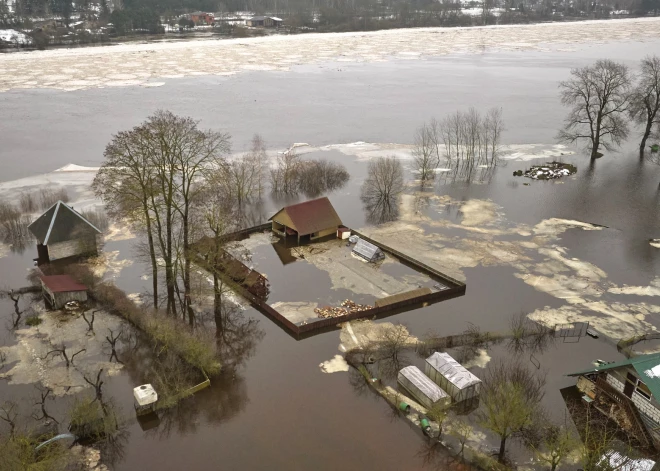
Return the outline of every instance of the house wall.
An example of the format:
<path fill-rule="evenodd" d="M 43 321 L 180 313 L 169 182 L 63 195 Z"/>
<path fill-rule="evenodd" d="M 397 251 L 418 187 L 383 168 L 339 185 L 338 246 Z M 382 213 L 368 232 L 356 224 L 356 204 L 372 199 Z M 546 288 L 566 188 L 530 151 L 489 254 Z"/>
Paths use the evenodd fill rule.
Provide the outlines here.
<path fill-rule="evenodd" d="M 97 253 L 97 238 L 93 235 L 82 238 L 69 241 L 56 243 L 48 245 L 48 254 L 51 261 L 67 258 L 68 257 L 84 255 Z"/>
<path fill-rule="evenodd" d="M 285 210 L 281 210 L 281 211 L 275 214 L 271 219 L 290 228 L 297 230 L 293 223 L 288 215 Z"/>
<path fill-rule="evenodd" d="M 54 299 L 53 308 L 60 309 L 64 307 L 67 302 L 74 301 L 84 302 L 87 301 L 87 295 L 86 291 L 76 291 L 74 292 L 62 292 L 54 293 Z"/>
<path fill-rule="evenodd" d="M 632 401 L 640 412 L 646 415 L 655 422 L 660 424 L 660 410 L 659 410 L 656 402 L 653 398 L 649 401 L 638 393 L 634 392 L 631 399 Z M 624 391 L 624 382 L 619 378 L 622 371 L 625 377 L 628 370 L 622 369 L 621 371 L 615 372 L 607 372 L 606 379 L 608 383 L 621 393 Z"/>
<path fill-rule="evenodd" d="M 317 232 L 315 236 L 310 236 L 310 239 L 313 240 L 330 235 L 335 234 L 336 234 L 337 229 L 336 227 L 334 228 L 330 228 Z"/>

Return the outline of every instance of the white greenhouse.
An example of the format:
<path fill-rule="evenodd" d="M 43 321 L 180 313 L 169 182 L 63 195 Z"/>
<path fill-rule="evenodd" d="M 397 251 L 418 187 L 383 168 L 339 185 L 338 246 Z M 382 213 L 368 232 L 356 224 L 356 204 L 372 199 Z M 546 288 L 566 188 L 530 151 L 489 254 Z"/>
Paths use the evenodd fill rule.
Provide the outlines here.
<path fill-rule="evenodd" d="M 461 402 L 478 397 L 481 389 L 481 380 L 469 371 L 448 354 L 437 352 L 426 359 L 425 368 L 425 374 L 450 395 L 454 402 Z"/>
<path fill-rule="evenodd" d="M 398 384 L 403 389 L 414 399 L 422 405 L 430 409 L 437 404 L 449 405 L 451 401 L 450 396 L 424 374 L 420 369 L 415 366 L 409 366 L 400 370 L 398 376 Z"/>

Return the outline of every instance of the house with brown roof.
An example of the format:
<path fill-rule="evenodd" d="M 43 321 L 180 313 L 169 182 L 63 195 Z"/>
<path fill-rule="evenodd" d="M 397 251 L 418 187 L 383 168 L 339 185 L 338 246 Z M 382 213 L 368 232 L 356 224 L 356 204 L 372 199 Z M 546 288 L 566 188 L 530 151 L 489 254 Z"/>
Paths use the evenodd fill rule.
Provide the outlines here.
<path fill-rule="evenodd" d="M 77 282 L 70 275 L 45 275 L 40 277 L 43 296 L 49 307 L 53 309 L 62 309 L 70 301 L 87 302 L 87 287 Z"/>
<path fill-rule="evenodd" d="M 272 231 L 276 234 L 282 237 L 291 236 L 296 236 L 299 242 L 302 239 L 314 240 L 323 237 L 335 234 L 342 223 L 334 208 L 327 197 L 316 199 L 289 206 L 283 208 L 269 219 L 272 223 Z"/>

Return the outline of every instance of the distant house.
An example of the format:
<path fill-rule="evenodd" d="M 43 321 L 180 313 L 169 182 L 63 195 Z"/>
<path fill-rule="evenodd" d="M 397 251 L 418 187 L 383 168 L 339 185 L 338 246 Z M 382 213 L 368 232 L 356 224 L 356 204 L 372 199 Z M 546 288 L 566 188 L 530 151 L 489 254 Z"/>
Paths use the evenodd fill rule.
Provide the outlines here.
<path fill-rule="evenodd" d="M 74 301 L 83 302 L 87 301 L 87 286 L 77 283 L 70 275 L 51 275 L 49 276 L 41 276 L 42 294 L 49 307 L 53 309 L 61 309 L 69 302 Z"/>
<path fill-rule="evenodd" d="M 625 415 L 629 428 L 628 432 L 635 436 L 643 446 L 652 446 L 657 448 L 660 443 L 660 352 L 631 358 L 620 362 L 602 363 L 596 366 L 567 375 L 578 378 L 577 387 L 584 395 L 586 401 L 594 404 L 606 415 L 616 416 Z"/>
<path fill-rule="evenodd" d="M 336 234 L 339 227 L 342 223 L 334 208 L 327 197 L 316 199 L 289 206 L 283 208 L 269 219 L 272 223 L 272 231 L 276 234 L 283 237 L 290 236 L 296 236 L 299 243 L 301 239 L 307 238 L 313 240 L 323 237 Z"/>
<path fill-rule="evenodd" d="M 254 16 L 246 20 L 246 25 L 252 27 L 277 27 L 281 26 L 283 20 L 277 17 L 261 16 Z"/>
<path fill-rule="evenodd" d="M 37 240 L 38 260 L 39 264 L 74 257 L 97 254 L 101 231 L 79 213 L 70 206 L 59 200 L 28 227 Z"/>
<path fill-rule="evenodd" d="M 209 13 L 198 11 L 190 14 L 190 18 L 192 22 L 196 25 L 202 24 L 207 25 L 212 25 L 215 21 L 214 15 L 211 13 Z"/>

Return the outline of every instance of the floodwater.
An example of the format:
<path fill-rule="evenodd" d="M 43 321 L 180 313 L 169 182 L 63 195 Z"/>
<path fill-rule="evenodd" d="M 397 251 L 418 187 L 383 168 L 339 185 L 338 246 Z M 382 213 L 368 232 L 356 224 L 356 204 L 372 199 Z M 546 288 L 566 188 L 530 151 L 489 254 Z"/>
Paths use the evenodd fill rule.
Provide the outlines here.
<path fill-rule="evenodd" d="M 501 105 L 507 125 L 505 142 L 551 144 L 565 111 L 558 102 L 557 82 L 567 77 L 569 69 L 605 56 L 632 65 L 649 52 L 660 52 L 660 41 L 614 43 L 573 45 L 569 51 L 485 53 L 372 64 L 330 64 L 300 67 L 288 72 L 249 72 L 228 78 L 204 77 L 168 80 L 162 88 L 118 88 L 63 92 L 24 90 L 0 94 L 2 112 L 0 143 L 1 181 L 47 172 L 69 163 L 92 166 L 101 163 L 103 148 L 113 133 L 134 126 L 156 109 L 164 108 L 202 120 L 203 125 L 232 132 L 236 149 L 243 150 L 254 131 L 262 134 L 271 148 L 284 148 L 296 141 L 318 146 L 358 141 L 409 144 L 414 130 L 424 120 L 470 106 L 482 109 Z M 116 452 L 113 470 L 159 469 L 388 470 L 429 469 L 421 454 L 424 441 L 404 420 L 393 418 L 386 401 L 353 387 L 346 373 L 323 374 L 318 365 L 338 353 L 339 335 L 335 331 L 299 341 L 250 308 L 243 315 L 259 322 L 245 341 L 251 348 L 239 348 L 225 358 L 234 366 L 150 430 L 144 431 L 135 420 L 129 421 L 128 436 Z M 660 272 L 660 253 L 647 240 L 660 237 L 660 167 L 637 159 L 634 141 L 590 166 L 588 158 L 579 154 L 562 157 L 578 167 L 577 175 L 557 182 L 535 182 L 511 174 L 532 164 L 513 160 L 497 168 L 488 182 L 440 182 L 434 192 L 455 202 L 491 199 L 508 223 L 531 226 L 553 217 L 608 226 L 597 231 L 565 230 L 553 244 L 566 249 L 566 257 L 589 262 L 603 270 L 614 285 L 647 286 Z M 485 330 L 506 331 L 511 314 L 563 307 L 565 301 L 522 281 L 512 265 L 478 265 L 461 269 L 467 283 L 467 295 L 386 319 L 404 323 L 414 335 L 423 336 L 428 330 L 444 335 L 461 333 L 470 321 Z M 564 415 L 560 389 L 574 383 L 563 375 L 590 365 L 591 360 L 618 358 L 611 340 L 604 337 L 557 344 L 534 357 L 549 379 L 545 403 L 555 416 Z M 350 183 L 329 195 L 346 225 L 358 227 L 366 223 L 358 192 L 367 166 L 363 160 L 334 151 L 316 152 L 312 156 L 342 160 L 353 174 Z M 121 374 L 107 379 L 104 396 L 115 398 L 128 418 L 132 416 L 132 388 L 142 380 L 138 364 L 128 364 Z M 0 259 L 0 286 L 20 286 L 35 254 L 29 249 L 22 255 L 12 253 Z M 445 229 L 432 223 L 440 219 L 461 224 L 461 210 L 429 207 L 424 232 L 479 241 L 479 236 L 455 227 Z M 121 271 L 116 284 L 132 294 L 147 289 L 150 282 L 140 279 L 144 269 L 137 261 Z M 14 386 L 0 380 L 0 398 L 18 398 L 29 393 L 29 385 Z M 108 242 L 105 251 L 120 251 L 119 259 L 132 259 L 131 241 Z M 626 302 L 658 305 L 657 297 L 626 295 Z M 0 325 L 10 319 L 13 306 L 5 301 L 0 304 Z M 17 339 L 7 330 L 0 334 L 2 345 L 13 345 Z M 489 352 L 494 360 L 508 356 L 504 345 Z M 645 322 L 660 327 L 660 317 L 647 314 Z M 305 290 L 304 272 L 291 282 Z M 270 201 L 264 211 L 268 213 L 283 203 Z M 603 301 L 621 300 L 605 292 Z M 516 239 L 511 233 L 495 240 Z"/>

